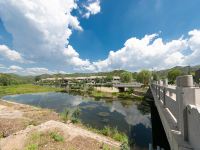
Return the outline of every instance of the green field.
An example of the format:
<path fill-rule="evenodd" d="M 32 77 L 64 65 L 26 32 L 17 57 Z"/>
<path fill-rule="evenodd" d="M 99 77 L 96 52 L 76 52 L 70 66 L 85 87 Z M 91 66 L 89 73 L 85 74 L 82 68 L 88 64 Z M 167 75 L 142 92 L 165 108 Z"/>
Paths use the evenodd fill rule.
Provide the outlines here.
<path fill-rule="evenodd" d="M 23 84 L 19 85 L 15 85 L 5 86 L 0 86 L 0 97 L 7 95 L 21 94 L 30 93 L 46 92 L 62 91 L 60 90 L 62 89 L 58 88 L 48 87 L 36 85 L 30 84 Z"/>

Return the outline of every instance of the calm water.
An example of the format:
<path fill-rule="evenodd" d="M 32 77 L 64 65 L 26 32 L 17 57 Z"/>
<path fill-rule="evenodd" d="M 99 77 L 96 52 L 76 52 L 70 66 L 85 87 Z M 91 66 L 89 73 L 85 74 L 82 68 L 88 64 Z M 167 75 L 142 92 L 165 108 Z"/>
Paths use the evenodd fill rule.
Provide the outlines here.
<path fill-rule="evenodd" d="M 133 102 L 129 100 L 118 100 L 110 101 L 103 99 L 96 101 L 92 98 L 77 96 L 70 95 L 66 93 L 57 93 L 53 92 L 51 93 L 43 93 L 31 94 L 15 95 L 7 96 L 3 97 L 3 99 L 16 102 L 21 103 L 37 106 L 44 108 L 48 108 L 53 109 L 58 112 L 62 112 L 66 108 L 74 108 L 78 107 L 81 109 L 81 113 L 80 118 L 82 122 L 96 128 L 102 128 L 106 125 L 113 127 L 117 127 L 120 131 L 124 132 L 129 136 L 131 140 L 133 140 L 137 149 L 144 149 L 148 148 L 148 144 L 151 143 L 151 128 L 150 115 L 146 109 L 148 110 L 145 105 L 137 104 L 137 105 Z"/>

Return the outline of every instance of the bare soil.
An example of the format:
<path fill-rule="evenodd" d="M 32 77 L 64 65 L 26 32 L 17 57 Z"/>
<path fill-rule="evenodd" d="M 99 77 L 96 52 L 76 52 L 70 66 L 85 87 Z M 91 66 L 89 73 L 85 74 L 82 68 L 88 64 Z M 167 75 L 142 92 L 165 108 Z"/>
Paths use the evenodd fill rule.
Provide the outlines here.
<path fill-rule="evenodd" d="M 69 123 L 68 124 L 62 123 L 59 115 L 51 110 L 38 108 L 22 104 L 15 103 L 11 102 L 8 102 L 0 100 L 0 150 L 26 150 L 30 146 L 37 146 L 37 149 L 42 150 L 93 150 L 104 149 L 105 145 L 109 149 L 119 149 L 121 143 L 115 141 L 109 138 L 92 132 L 79 126 Z M 55 132 L 61 135 L 65 139 L 62 141 L 54 141 L 50 135 L 51 132 Z M 31 136 L 35 133 L 39 133 L 40 137 L 35 141 L 31 140 Z"/>

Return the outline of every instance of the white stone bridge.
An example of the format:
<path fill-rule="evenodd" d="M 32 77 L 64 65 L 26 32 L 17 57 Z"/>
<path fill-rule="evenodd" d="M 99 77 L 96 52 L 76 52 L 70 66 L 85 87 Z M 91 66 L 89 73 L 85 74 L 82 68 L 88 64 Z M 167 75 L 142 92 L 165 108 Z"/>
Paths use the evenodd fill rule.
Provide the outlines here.
<path fill-rule="evenodd" d="M 118 88 L 120 92 L 126 91 L 124 90 L 127 88 L 140 88 L 144 85 L 143 84 L 136 82 L 132 82 L 134 83 L 121 83 L 113 84 L 113 87 Z"/>
<path fill-rule="evenodd" d="M 156 108 L 157 108 L 164 130 L 170 146 L 171 150 L 200 150 L 200 87 L 194 87 L 193 81 L 193 77 L 190 75 L 186 75 L 188 76 L 183 76 L 177 77 L 176 86 L 168 85 L 167 80 L 159 81 L 154 81 L 150 86 L 151 92 L 153 96 Z"/>

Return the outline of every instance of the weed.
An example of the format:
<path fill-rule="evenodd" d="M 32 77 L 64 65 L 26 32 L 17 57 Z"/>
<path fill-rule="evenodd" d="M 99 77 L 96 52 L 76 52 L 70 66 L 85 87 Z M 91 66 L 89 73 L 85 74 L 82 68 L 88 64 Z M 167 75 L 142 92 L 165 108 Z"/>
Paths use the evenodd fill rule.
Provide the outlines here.
<path fill-rule="evenodd" d="M 130 148 L 127 142 L 123 142 L 120 146 L 120 150 L 130 150 Z"/>
<path fill-rule="evenodd" d="M 34 144 L 32 144 L 28 145 L 25 149 L 26 150 L 38 150 L 38 145 Z"/>
<path fill-rule="evenodd" d="M 61 116 L 62 120 L 66 122 L 66 121 L 70 119 L 70 110 L 66 109 L 64 109 L 64 110 L 61 114 Z"/>
<path fill-rule="evenodd" d="M 63 142 L 64 141 L 64 137 L 61 135 L 55 132 L 51 132 L 50 135 L 53 140 L 57 142 Z"/>

